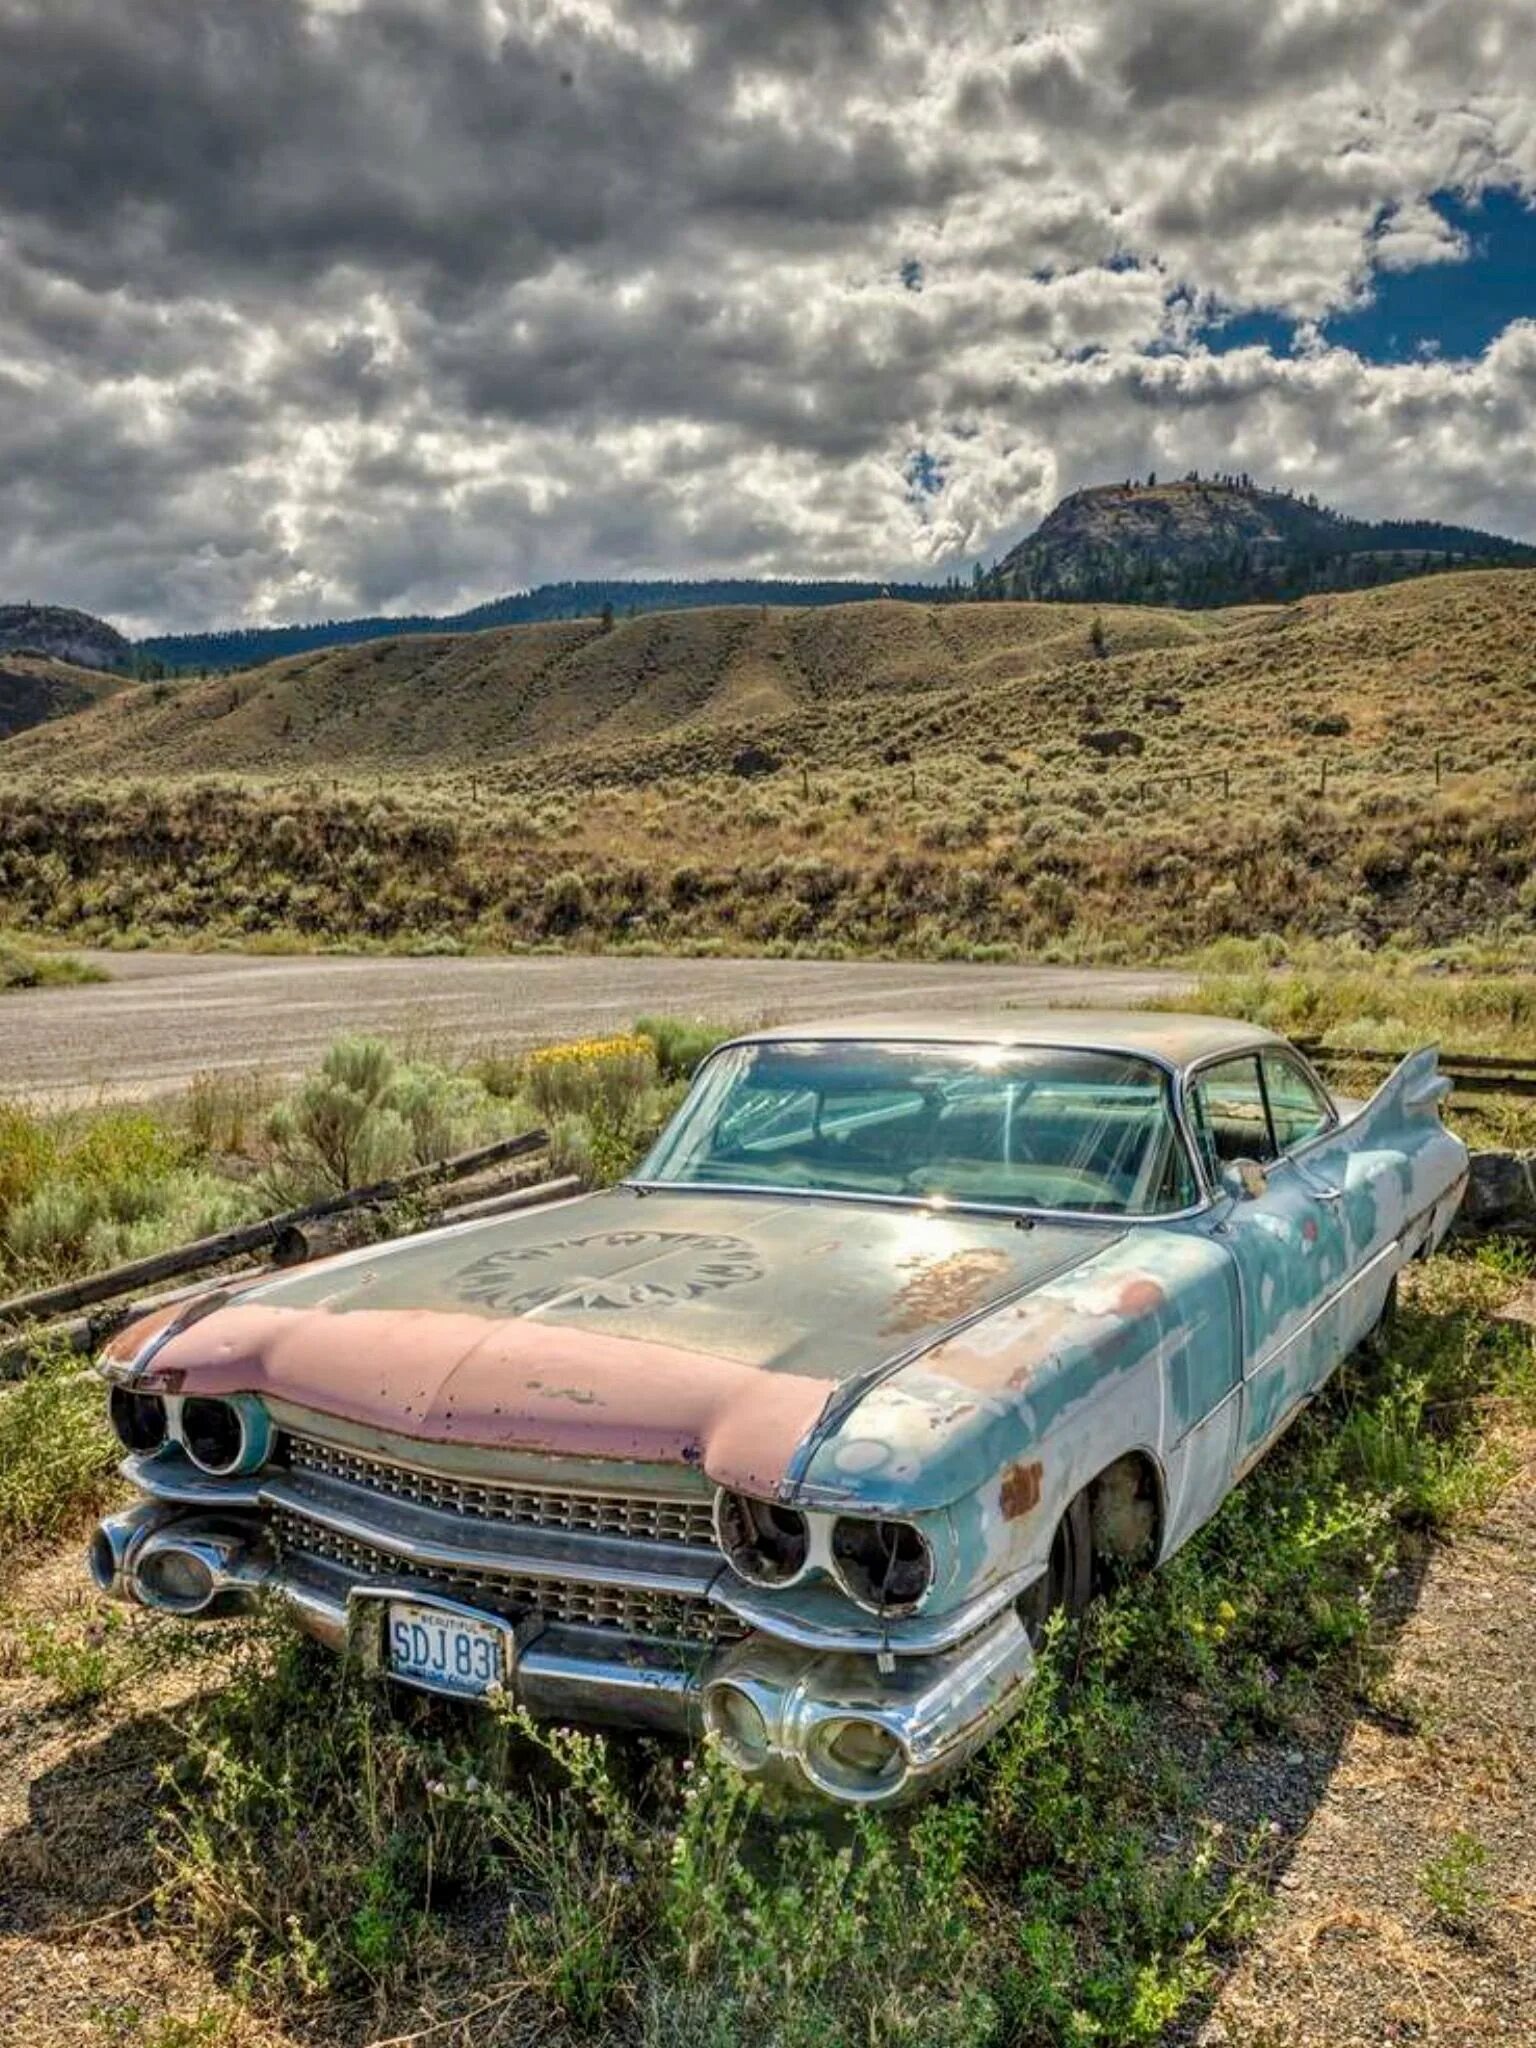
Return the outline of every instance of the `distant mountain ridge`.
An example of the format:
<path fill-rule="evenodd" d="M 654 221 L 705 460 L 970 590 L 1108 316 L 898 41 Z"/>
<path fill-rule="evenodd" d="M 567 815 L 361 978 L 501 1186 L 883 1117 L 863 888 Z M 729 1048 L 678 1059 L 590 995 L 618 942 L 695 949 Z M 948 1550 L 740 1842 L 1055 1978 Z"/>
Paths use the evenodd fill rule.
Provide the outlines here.
<path fill-rule="evenodd" d="M 659 579 L 646 581 L 576 580 L 536 586 L 451 615 L 371 616 L 306 624 L 155 636 L 136 643 L 139 656 L 174 670 L 246 668 L 293 653 L 387 637 L 478 631 L 499 626 L 598 617 L 610 606 L 615 616 L 748 604 L 813 607 L 886 597 L 931 600 L 944 594 L 940 587 L 917 583 L 743 578 L 698 580 Z"/>
<path fill-rule="evenodd" d="M 1536 566 L 1536 548 L 1495 534 L 1430 520 L 1362 521 L 1295 494 L 1257 487 L 1247 476 L 1191 474 L 1176 481 L 1089 486 L 1064 498 L 1032 534 L 1002 558 L 977 586 L 981 597 L 1167 605 L 1190 608 L 1289 600 L 1315 592 L 1367 587 L 1448 568 Z"/>

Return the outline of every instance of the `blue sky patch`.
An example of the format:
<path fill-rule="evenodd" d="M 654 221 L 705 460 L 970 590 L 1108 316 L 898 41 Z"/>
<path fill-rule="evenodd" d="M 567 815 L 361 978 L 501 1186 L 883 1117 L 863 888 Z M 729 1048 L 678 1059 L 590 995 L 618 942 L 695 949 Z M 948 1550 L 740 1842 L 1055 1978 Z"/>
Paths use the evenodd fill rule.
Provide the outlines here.
<path fill-rule="evenodd" d="M 1323 339 L 1376 363 L 1399 364 L 1427 358 L 1471 359 L 1479 356 L 1513 319 L 1536 316 L 1536 213 L 1513 190 L 1490 191 L 1475 201 L 1445 190 L 1431 195 L 1431 205 L 1468 242 L 1468 254 L 1459 261 L 1425 263 L 1406 271 L 1376 271 L 1369 303 L 1330 316 L 1320 324 Z M 1273 310 L 1252 310 L 1209 321 L 1199 332 L 1204 345 L 1219 353 L 1258 343 L 1278 355 L 1291 351 L 1296 323 Z"/>
<path fill-rule="evenodd" d="M 946 478 L 944 466 L 927 448 L 919 448 L 909 454 L 903 470 L 909 498 L 916 500 L 935 496 L 943 489 Z"/>

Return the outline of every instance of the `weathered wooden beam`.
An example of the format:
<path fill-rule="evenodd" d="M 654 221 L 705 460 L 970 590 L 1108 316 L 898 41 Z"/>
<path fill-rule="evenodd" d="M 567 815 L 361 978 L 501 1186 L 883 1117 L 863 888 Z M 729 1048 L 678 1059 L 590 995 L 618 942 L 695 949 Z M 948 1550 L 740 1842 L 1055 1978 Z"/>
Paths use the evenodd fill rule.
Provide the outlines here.
<path fill-rule="evenodd" d="M 0 1324 L 15 1324 L 62 1315 L 170 1279 L 271 1248 L 285 1228 L 391 1200 L 420 1188 L 463 1178 L 487 1166 L 547 1149 L 549 1135 L 540 1128 L 360 1189 L 354 1189 L 307 1206 L 232 1229 L 86 1277 L 0 1302 Z"/>
<path fill-rule="evenodd" d="M 582 1191 L 583 1184 L 579 1176 L 565 1176 L 445 1209 L 438 1220 L 444 1224 L 463 1222 L 514 1212 L 574 1196 Z"/>
<path fill-rule="evenodd" d="M 197 1295 L 207 1283 L 200 1280 L 190 1285 L 85 1313 L 76 1317 L 33 1326 L 24 1335 L 0 1345 L 0 1382 L 24 1377 L 41 1349 L 60 1348 L 79 1354 L 91 1353 L 120 1329 L 166 1305 Z M 272 1276 L 273 1267 L 256 1267 L 232 1277 L 244 1286 Z"/>

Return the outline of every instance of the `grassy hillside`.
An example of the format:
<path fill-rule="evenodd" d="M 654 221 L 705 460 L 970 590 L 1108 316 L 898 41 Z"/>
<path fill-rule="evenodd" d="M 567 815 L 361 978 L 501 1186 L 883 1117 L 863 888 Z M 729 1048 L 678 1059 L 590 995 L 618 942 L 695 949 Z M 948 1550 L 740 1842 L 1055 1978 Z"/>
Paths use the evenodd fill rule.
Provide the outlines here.
<path fill-rule="evenodd" d="M 590 943 L 1126 957 L 1265 933 L 1445 947 L 1476 936 L 1509 947 L 1536 939 L 1536 571 L 1459 574 L 1277 607 L 1198 613 L 1031 604 L 930 607 L 891 602 L 796 612 L 740 608 L 643 617 L 611 628 L 574 621 L 327 651 L 236 678 L 138 691 L 0 746 L 0 920 L 86 938 L 351 940 L 392 945 Z"/>
<path fill-rule="evenodd" d="M 132 686 L 122 677 L 37 653 L 4 652 L 0 654 L 0 742 L 31 727 L 82 712 Z"/>
<path fill-rule="evenodd" d="M 407 762 L 466 768 L 523 760 L 529 751 L 575 746 L 610 757 L 636 744 L 802 719 L 812 731 L 830 701 L 957 692 L 970 696 L 1092 660 L 1088 637 L 1095 612 L 1075 605 L 930 606 L 875 601 L 813 610 L 742 607 L 649 614 L 604 628 L 595 620 L 553 622 L 466 634 L 413 636 L 321 650 L 246 672 L 142 692 L 107 714 L 0 752 L 0 771 L 51 769 L 67 758 L 72 773 L 123 771 L 291 773 L 297 768 L 366 769 Z M 1129 608 L 1104 615 L 1112 645 L 1124 652 L 1199 644 L 1226 623 Z"/>

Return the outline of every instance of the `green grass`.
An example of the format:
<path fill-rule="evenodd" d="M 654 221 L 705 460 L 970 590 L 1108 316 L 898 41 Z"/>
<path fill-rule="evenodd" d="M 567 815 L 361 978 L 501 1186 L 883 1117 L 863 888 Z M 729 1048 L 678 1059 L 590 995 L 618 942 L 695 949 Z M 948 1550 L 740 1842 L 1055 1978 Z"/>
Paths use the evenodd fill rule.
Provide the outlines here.
<path fill-rule="evenodd" d="M 246 2002 L 279 2015 L 371 2000 L 383 2034 L 391 2013 L 477 2011 L 514 2041 L 720 2048 L 751 2037 L 789 2048 L 951 2048 L 1151 2042 L 1198 1996 L 1260 1915 L 1277 1843 L 1260 1812 L 1235 1834 L 1212 1819 L 1207 1770 L 1248 1744 L 1343 1714 L 1380 1684 L 1388 1640 L 1378 1598 L 1393 1567 L 1483 1505 L 1504 1471 L 1493 1420 L 1536 1421 L 1536 1369 L 1528 1336 L 1487 1315 L 1525 1267 L 1517 1255 L 1494 1249 L 1475 1258 L 1443 1257 L 1417 1272 L 1384 1355 L 1355 1363 L 1169 1568 L 1095 1606 L 1076 1637 L 1058 1636 L 1020 1713 L 949 1793 L 907 1818 L 789 1813 L 741 1784 L 707 1748 L 692 1758 L 665 1744 L 535 1728 L 507 1710 L 477 1716 L 376 1690 L 275 1623 L 252 1629 L 235 1683 L 189 1718 L 156 1833 L 163 1918 Z M 1459 1856 L 1423 1878 L 1437 1912 L 1475 1911 L 1476 1869 Z M 1188 1741 L 1192 1696 L 1205 1755 Z"/>
<path fill-rule="evenodd" d="M 44 1360 L 29 1376 L 12 1386 L 0 1386 L 0 1573 L 16 1562 L 22 1546 L 41 1543 L 66 1533 L 110 1495 L 119 1449 L 107 1426 L 100 1384 L 72 1359 Z"/>
<path fill-rule="evenodd" d="M 1378 956 L 1367 968 L 1330 948 L 1304 949 L 1301 965 L 1284 966 L 1282 947 L 1229 942 L 1199 955 L 1200 974 L 1193 991 L 1150 1006 L 1246 1019 L 1324 1048 L 1319 1057 L 1330 1083 L 1345 1096 L 1369 1096 L 1389 1069 L 1356 1056 L 1363 1051 L 1402 1055 L 1429 1043 L 1448 1053 L 1536 1059 L 1536 977 L 1526 965 L 1504 972 L 1435 972 L 1414 956 Z M 1536 1148 L 1536 1098 L 1465 1092 L 1453 1094 L 1446 1121 L 1474 1148 Z"/>
<path fill-rule="evenodd" d="M 0 994 L 51 986 L 99 983 L 109 978 L 101 968 L 66 953 L 38 949 L 8 937 L 0 936 Z"/>
<path fill-rule="evenodd" d="M 1438 1921 L 1447 1931 L 1466 1941 L 1479 1940 L 1486 1927 L 1491 1895 L 1483 1876 L 1487 1861 L 1487 1848 L 1473 1832 L 1463 1829 L 1455 1831 L 1441 1850 L 1428 1859 L 1417 1875 L 1419 1888 Z"/>

